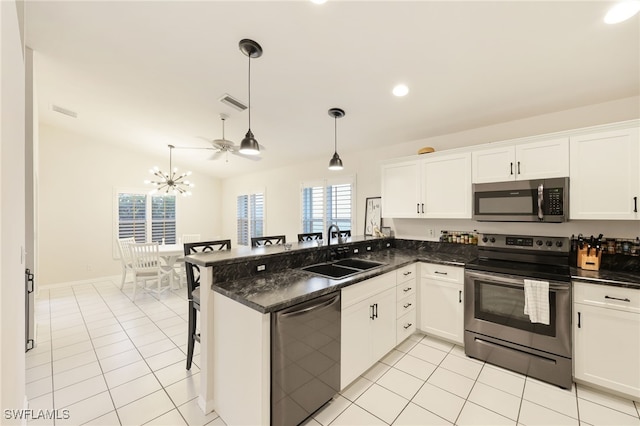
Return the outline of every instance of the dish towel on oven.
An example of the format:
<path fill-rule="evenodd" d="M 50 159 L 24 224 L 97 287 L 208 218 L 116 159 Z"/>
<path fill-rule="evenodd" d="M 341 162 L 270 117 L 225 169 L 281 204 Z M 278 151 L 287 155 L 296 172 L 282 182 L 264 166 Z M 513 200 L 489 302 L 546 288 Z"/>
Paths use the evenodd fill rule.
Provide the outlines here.
<path fill-rule="evenodd" d="M 530 321 L 533 323 L 541 323 L 549 326 L 549 283 L 546 281 L 531 280 L 525 279 L 524 282 L 525 302 L 524 309 L 524 314 L 529 315 Z"/>

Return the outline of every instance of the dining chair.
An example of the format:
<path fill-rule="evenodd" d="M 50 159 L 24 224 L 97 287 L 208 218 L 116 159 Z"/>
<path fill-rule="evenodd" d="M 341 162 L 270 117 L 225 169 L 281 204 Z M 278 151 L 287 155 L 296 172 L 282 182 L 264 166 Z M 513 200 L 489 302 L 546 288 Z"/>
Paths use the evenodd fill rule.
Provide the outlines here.
<path fill-rule="evenodd" d="M 323 236 L 322 232 L 312 232 L 310 233 L 302 233 L 298 234 L 298 242 L 304 242 L 309 241 L 322 240 Z"/>
<path fill-rule="evenodd" d="M 132 258 L 132 267 L 134 279 L 133 298 L 135 302 L 136 293 L 136 289 L 141 282 L 146 290 L 148 281 L 157 280 L 157 287 L 156 291 L 159 293 L 169 288 L 169 284 L 163 287 L 162 284 L 163 279 L 168 279 L 174 268 L 162 264 L 159 254 L 159 244 L 156 242 L 148 243 L 132 244 L 129 246 Z"/>
<path fill-rule="evenodd" d="M 178 280 L 178 284 L 181 289 L 183 287 L 183 283 L 186 279 L 184 264 L 184 257 L 179 257 L 175 263 L 175 270 L 174 272 L 175 276 Z M 201 241 L 201 234 L 182 234 L 180 241 L 183 244 L 197 242 Z"/>
<path fill-rule="evenodd" d="M 192 363 L 195 341 L 200 342 L 200 335 L 197 331 L 197 316 L 200 309 L 200 270 L 198 265 L 189 263 L 185 263 L 187 281 L 188 310 L 188 348 L 186 369 L 190 370 Z M 184 256 L 197 253 L 224 250 L 231 250 L 231 240 L 216 240 L 215 241 L 188 243 L 184 244 Z"/>
<path fill-rule="evenodd" d="M 334 231 L 331 232 L 331 237 L 332 239 L 337 237 L 338 235 L 340 238 L 344 238 L 351 237 L 351 230 L 342 230 L 338 232 Z"/>
<path fill-rule="evenodd" d="M 126 275 L 128 271 L 133 271 L 132 266 L 132 258 L 130 250 L 130 245 L 135 243 L 135 237 L 129 237 L 127 238 L 122 238 L 118 239 L 118 246 L 122 267 L 122 278 L 120 288 L 122 291 L 126 279 Z"/>
<path fill-rule="evenodd" d="M 278 245 L 286 243 L 286 235 L 279 235 L 275 236 L 251 237 L 251 247 L 259 247 L 269 245 Z"/>

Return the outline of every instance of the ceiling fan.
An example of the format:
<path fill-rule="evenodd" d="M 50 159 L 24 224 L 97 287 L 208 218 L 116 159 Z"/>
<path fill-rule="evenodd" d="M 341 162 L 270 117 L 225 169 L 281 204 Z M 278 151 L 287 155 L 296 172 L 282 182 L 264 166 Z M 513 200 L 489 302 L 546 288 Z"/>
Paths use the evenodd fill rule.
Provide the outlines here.
<path fill-rule="evenodd" d="M 222 138 L 211 140 L 207 138 L 200 138 L 205 140 L 211 144 L 211 147 L 175 147 L 175 149 L 194 149 L 213 150 L 214 152 L 208 160 L 216 160 L 225 156 L 225 162 L 228 162 L 228 154 L 230 153 L 237 156 L 255 161 L 259 161 L 262 157 L 258 156 L 245 155 L 239 152 L 240 146 L 233 143 L 235 142 L 225 139 L 225 120 L 229 117 L 225 114 L 220 114 L 219 116 L 222 121 Z M 260 151 L 266 148 L 260 144 Z"/>

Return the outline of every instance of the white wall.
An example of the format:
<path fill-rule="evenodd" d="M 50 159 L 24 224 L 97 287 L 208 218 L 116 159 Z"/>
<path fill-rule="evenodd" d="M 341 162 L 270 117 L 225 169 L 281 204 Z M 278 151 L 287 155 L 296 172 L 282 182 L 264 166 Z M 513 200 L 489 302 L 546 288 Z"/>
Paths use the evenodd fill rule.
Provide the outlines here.
<path fill-rule="evenodd" d="M 461 132 L 375 148 L 360 152 L 339 151 L 346 168 L 338 174 L 355 175 L 357 180 L 357 205 L 355 234 L 362 234 L 364 227 L 364 204 L 367 197 L 380 196 L 380 162 L 393 158 L 415 155 L 420 147 L 433 146 L 437 151 L 542 134 L 640 118 L 640 97 L 632 97 L 570 110 L 562 111 Z M 229 237 L 235 238 L 236 196 L 261 188 L 266 191 L 266 233 L 271 234 L 286 234 L 288 238 L 294 241 L 301 228 L 300 205 L 300 181 L 336 176 L 335 172 L 327 171 L 329 157 L 265 172 L 226 179 L 223 183 L 222 207 L 223 226 Z M 514 225 L 513 232 L 534 233 L 569 236 L 573 233 L 603 233 L 610 236 L 634 236 L 639 234 L 640 224 L 635 222 L 613 223 L 583 221 L 567 224 L 535 226 L 536 227 Z M 427 228 L 434 228 L 438 236 L 441 229 L 479 230 L 489 232 L 495 229 L 470 220 L 451 221 L 447 222 L 422 219 L 408 220 L 385 220 L 382 225 L 394 227 L 397 237 L 427 239 Z M 349 143 L 342 143 L 343 148 Z"/>
<path fill-rule="evenodd" d="M 17 7 L 24 7 L 23 2 L 4 1 L 0 3 L 0 60 L 0 117 L 0 136 L 2 142 L 0 148 L 0 304 L 0 409 L 18 409 L 25 408 L 25 339 L 24 320 L 25 316 L 24 273 L 25 223 L 25 70 L 24 51 L 20 27 L 20 16 Z M 5 420 L 3 411 L 2 424 L 18 424 L 16 420 Z"/>
<path fill-rule="evenodd" d="M 168 166 L 169 152 L 162 158 L 151 158 L 144 154 L 124 149 L 119 145 L 92 139 L 47 125 L 41 125 L 39 131 L 39 158 L 38 221 L 39 241 L 38 264 L 39 285 L 53 284 L 114 275 L 121 273 L 120 261 L 114 257 L 115 232 L 114 225 L 114 190 L 121 188 L 151 190 L 143 181 L 150 178 L 149 169 L 156 165 L 165 171 Z M 195 185 L 192 197 L 177 197 L 177 236 L 186 233 L 199 233 L 203 238 L 213 238 L 223 234 L 220 215 L 221 185 L 220 180 L 201 174 L 195 173 L 189 178 Z"/>

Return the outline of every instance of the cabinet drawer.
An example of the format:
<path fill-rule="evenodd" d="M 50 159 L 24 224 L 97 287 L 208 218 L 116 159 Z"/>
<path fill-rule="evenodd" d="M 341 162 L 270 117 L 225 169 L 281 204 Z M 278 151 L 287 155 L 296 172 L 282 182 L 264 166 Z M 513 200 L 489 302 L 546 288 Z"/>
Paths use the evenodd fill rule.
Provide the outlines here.
<path fill-rule="evenodd" d="M 573 287 L 574 302 L 622 310 L 630 312 L 640 313 L 640 290 L 636 289 L 622 287 L 574 282 Z"/>
<path fill-rule="evenodd" d="M 416 287 L 417 283 L 415 279 L 411 280 L 397 284 L 397 300 L 403 299 L 416 293 Z"/>
<path fill-rule="evenodd" d="M 398 318 L 413 310 L 415 310 L 416 306 L 416 295 L 414 292 L 412 295 L 403 299 L 398 301 L 396 310 Z"/>
<path fill-rule="evenodd" d="M 397 328 L 396 333 L 397 339 L 397 343 L 404 341 L 408 337 L 415 332 L 416 328 L 416 314 L 415 310 L 404 315 L 397 320 Z"/>
<path fill-rule="evenodd" d="M 396 285 L 395 278 L 396 278 L 393 272 L 388 273 L 344 288 L 343 287 L 341 295 L 341 301 L 342 309 L 366 299 L 374 295 L 382 292 L 388 289 L 393 289 Z"/>
<path fill-rule="evenodd" d="M 425 277 L 445 281 L 460 283 L 464 283 L 464 268 L 460 267 L 445 265 L 426 263 L 421 263 L 421 277 Z"/>
<path fill-rule="evenodd" d="M 396 270 L 396 281 L 398 284 L 408 280 L 416 278 L 416 264 L 415 263 L 406 266 Z"/>

